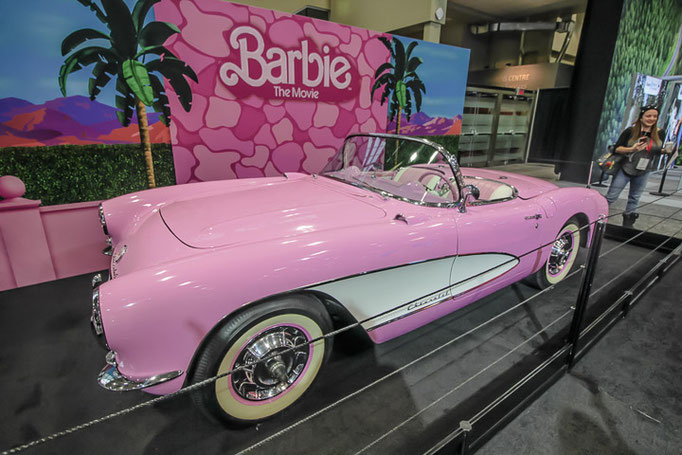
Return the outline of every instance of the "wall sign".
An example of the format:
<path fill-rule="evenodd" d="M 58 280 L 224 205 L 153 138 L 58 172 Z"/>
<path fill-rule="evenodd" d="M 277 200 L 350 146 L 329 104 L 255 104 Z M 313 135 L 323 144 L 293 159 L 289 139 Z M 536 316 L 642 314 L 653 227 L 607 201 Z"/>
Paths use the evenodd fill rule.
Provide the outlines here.
<path fill-rule="evenodd" d="M 248 25 L 236 26 L 229 36 L 229 45 L 235 51 L 230 53 L 227 61 L 220 66 L 220 79 L 236 96 L 245 97 L 253 94 L 266 99 L 296 99 L 326 101 L 343 101 L 357 96 L 359 89 L 359 74 L 350 57 L 332 49 L 328 44 L 324 44 L 321 49 L 316 49 L 314 42 L 304 38 L 295 48 L 286 50 L 278 46 L 265 36 L 257 29 Z"/>

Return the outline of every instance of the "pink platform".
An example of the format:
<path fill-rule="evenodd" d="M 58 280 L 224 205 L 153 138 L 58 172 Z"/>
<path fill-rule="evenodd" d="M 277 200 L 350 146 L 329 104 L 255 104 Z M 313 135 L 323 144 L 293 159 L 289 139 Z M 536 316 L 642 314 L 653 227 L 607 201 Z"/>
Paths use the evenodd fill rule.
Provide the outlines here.
<path fill-rule="evenodd" d="M 108 268 L 109 258 L 100 252 L 106 245 L 106 238 L 99 223 L 98 212 L 99 201 L 41 207 L 40 202 L 23 198 L 25 188 L 21 180 L 12 176 L 2 176 L 0 182 L 0 215 L 0 291 L 100 270 Z"/>

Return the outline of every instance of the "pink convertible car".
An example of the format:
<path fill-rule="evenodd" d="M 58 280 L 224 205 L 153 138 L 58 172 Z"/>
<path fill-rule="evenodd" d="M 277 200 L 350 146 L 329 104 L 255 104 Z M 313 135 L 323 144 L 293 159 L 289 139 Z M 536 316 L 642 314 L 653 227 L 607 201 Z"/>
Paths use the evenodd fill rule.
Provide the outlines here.
<path fill-rule="evenodd" d="M 592 223 L 607 214 L 607 201 L 596 191 L 580 188 L 562 188 L 534 178 L 483 169 L 460 169 L 455 158 L 439 145 L 428 140 L 381 134 L 351 135 L 320 175 L 288 174 L 284 176 L 198 183 L 143 191 L 102 202 L 100 213 L 112 257 L 108 276 L 93 278 L 92 325 L 109 350 L 98 382 L 109 391 L 143 390 L 163 395 L 218 375 L 219 379 L 193 392 L 195 400 L 213 415 L 229 422 L 256 422 L 274 415 L 296 402 L 310 386 L 330 353 L 333 337 L 323 336 L 337 328 L 356 323 L 378 344 L 431 322 L 503 287 L 527 277 L 543 288 L 565 279 L 581 246 L 587 244 Z"/>

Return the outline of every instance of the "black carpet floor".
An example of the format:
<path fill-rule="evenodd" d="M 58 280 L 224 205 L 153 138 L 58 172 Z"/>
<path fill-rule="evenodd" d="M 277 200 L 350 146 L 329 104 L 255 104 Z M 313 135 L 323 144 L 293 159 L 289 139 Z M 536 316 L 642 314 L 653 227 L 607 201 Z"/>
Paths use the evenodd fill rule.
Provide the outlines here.
<path fill-rule="evenodd" d="M 250 428 L 228 429 L 205 417 L 185 394 L 131 412 L 126 409 L 154 398 L 141 392 L 113 393 L 101 389 L 94 380 L 104 364 L 104 352 L 94 340 L 89 328 L 90 276 L 75 277 L 0 293 L 0 452 L 57 433 L 59 437 L 24 450 L 26 454 L 79 453 L 116 454 L 179 454 L 212 453 L 289 454 L 422 453 L 472 414 L 481 401 L 497 394 L 547 356 L 556 340 L 563 337 L 570 323 L 580 281 L 579 275 L 454 343 L 450 341 L 533 295 L 535 290 L 522 284 L 513 285 L 464 309 L 405 336 L 378 346 L 367 346 L 350 336 L 336 341 L 334 354 L 303 401 L 278 417 Z M 681 355 L 680 265 L 675 267 L 578 364 L 479 451 L 488 454 L 568 454 L 577 453 L 624 454 L 678 453 L 682 446 Z M 600 259 L 595 291 L 647 254 L 649 250 L 627 245 Z M 663 256 L 655 252 L 636 267 L 597 293 L 590 306 L 594 314 Z M 59 432 L 85 424 L 84 428 L 63 436 Z M 616 244 L 606 240 L 601 251 L 607 252 Z M 99 421 L 122 410 L 120 415 Z"/>

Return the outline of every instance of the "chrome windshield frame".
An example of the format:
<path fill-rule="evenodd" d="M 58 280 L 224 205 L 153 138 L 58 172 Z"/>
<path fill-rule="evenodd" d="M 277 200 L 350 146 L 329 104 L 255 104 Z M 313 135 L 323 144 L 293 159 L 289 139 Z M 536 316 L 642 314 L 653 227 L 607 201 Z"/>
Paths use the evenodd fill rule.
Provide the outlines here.
<path fill-rule="evenodd" d="M 464 196 L 463 191 L 464 185 L 460 167 L 455 156 L 449 152 L 446 148 L 441 145 L 427 139 L 401 135 L 386 133 L 355 133 L 347 136 L 344 141 L 341 147 L 345 145 L 348 140 L 354 137 L 372 137 L 402 140 L 419 143 L 429 146 L 438 152 L 445 158 L 453 173 L 459 194 L 459 200 L 446 203 L 430 203 L 417 201 L 403 197 L 365 185 L 358 184 L 323 174 L 318 175 L 329 178 L 377 193 L 386 198 L 391 198 L 417 205 L 433 207 L 462 207 L 464 203 Z"/>
<path fill-rule="evenodd" d="M 518 196 L 518 189 L 514 186 L 505 182 L 501 182 L 488 178 L 476 176 L 472 176 L 468 175 L 466 178 L 476 180 L 484 180 L 491 181 L 495 183 L 502 184 L 510 188 L 512 192 L 512 196 L 505 198 L 497 199 L 490 201 L 483 201 L 477 200 L 469 204 L 475 206 L 480 206 L 510 201 L 516 199 Z"/>

